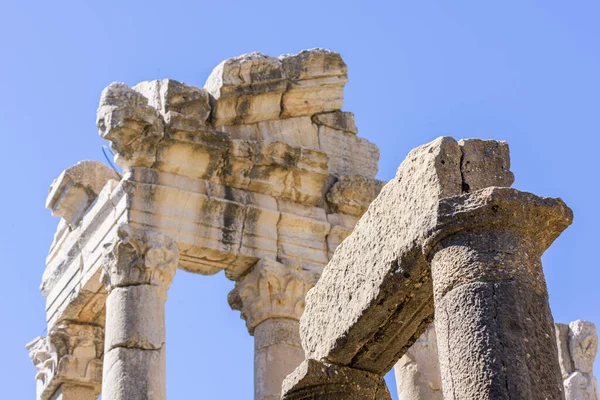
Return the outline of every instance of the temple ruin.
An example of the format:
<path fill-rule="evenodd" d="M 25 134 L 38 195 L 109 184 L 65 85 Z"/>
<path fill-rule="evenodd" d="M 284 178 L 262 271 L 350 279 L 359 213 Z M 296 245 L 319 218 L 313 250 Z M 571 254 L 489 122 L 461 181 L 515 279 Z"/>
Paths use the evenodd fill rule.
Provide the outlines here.
<path fill-rule="evenodd" d="M 221 271 L 236 284 L 226 301 L 240 313 L 255 344 L 254 399 L 390 399 L 383 376 L 395 367 L 400 399 L 550 399 L 600 399 L 592 368 L 597 350 L 597 334 L 592 323 L 553 324 L 540 256 L 572 221 L 572 212 L 560 199 L 544 198 L 510 188 L 513 182 L 508 145 L 503 141 L 441 137 L 412 151 L 388 184 L 377 180 L 379 149 L 359 136 L 353 114 L 342 110 L 347 68 L 339 54 L 318 48 L 275 58 L 256 53 L 225 60 L 212 71 L 203 89 L 167 79 L 139 83 L 133 87 L 113 82 L 102 93 L 96 119 L 100 135 L 109 142 L 122 173 L 99 162 L 85 160 L 65 170 L 51 185 L 46 205 L 60 221 L 46 261 L 41 288 L 46 304 L 48 334 L 26 345 L 36 369 L 37 400 L 121 400 L 166 399 L 164 304 L 177 269 L 210 276 Z"/>

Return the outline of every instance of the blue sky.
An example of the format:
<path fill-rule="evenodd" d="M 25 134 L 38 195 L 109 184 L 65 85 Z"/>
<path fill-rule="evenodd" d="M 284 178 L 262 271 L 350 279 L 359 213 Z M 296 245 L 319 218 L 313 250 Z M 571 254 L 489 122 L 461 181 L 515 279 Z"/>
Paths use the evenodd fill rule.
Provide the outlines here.
<path fill-rule="evenodd" d="M 43 208 L 49 184 L 63 169 L 83 159 L 103 160 L 102 142 L 95 129 L 95 113 L 101 90 L 114 80 L 133 85 L 141 80 L 171 78 L 201 87 L 214 66 L 226 58 L 256 50 L 274 56 L 317 46 L 340 52 L 349 66 L 350 80 L 346 88 L 344 109 L 355 113 L 360 135 L 379 145 L 381 152 L 379 179 L 389 180 L 409 150 L 442 135 L 504 139 L 510 143 L 516 188 L 542 195 L 562 197 L 575 212 L 575 222 L 555 243 L 543 258 L 555 321 L 587 319 L 600 324 L 599 262 L 593 250 L 598 247 L 598 184 L 600 136 L 600 54 L 598 50 L 600 2 L 589 0 L 569 2 L 551 0 L 487 2 L 473 1 L 307 1 L 299 2 L 269 1 L 50 1 L 4 0 L 0 3 L 0 122 L 2 182 L 0 208 L 4 212 L 0 233 L 0 256 L 3 282 L 0 298 L 0 332 L 4 361 L 0 363 L 0 383 L 5 399 L 33 399 L 35 371 L 23 346 L 44 331 L 44 302 L 39 289 L 44 260 L 58 220 Z M 168 392 L 169 399 L 252 399 L 253 342 L 237 312 L 229 310 L 225 296 L 232 286 L 223 276 L 203 277 L 179 271 L 172 286 L 167 304 Z"/>

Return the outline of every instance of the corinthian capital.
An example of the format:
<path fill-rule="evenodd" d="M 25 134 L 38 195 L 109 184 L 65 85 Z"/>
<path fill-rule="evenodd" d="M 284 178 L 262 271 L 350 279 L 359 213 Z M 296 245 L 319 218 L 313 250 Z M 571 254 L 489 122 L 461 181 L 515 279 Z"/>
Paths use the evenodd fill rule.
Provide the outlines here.
<path fill-rule="evenodd" d="M 160 233 L 134 228 L 129 225 L 124 224 L 118 227 L 118 239 L 105 248 L 102 279 L 109 292 L 116 287 L 130 286 L 143 284 L 154 285 L 159 287 L 166 292 L 173 278 L 177 268 L 179 257 L 178 249 L 176 243 L 169 237 Z"/>
<path fill-rule="evenodd" d="M 262 259 L 254 266 L 252 271 L 237 282 L 235 288 L 229 295 L 228 299 L 232 309 L 240 310 L 250 333 L 253 334 L 254 328 L 266 319 L 275 318 L 286 318 L 299 320 L 304 310 L 304 298 L 309 289 L 313 287 L 319 277 L 318 272 L 303 270 L 299 265 L 286 265 L 272 260 Z"/>
<path fill-rule="evenodd" d="M 56 326 L 49 332 L 48 336 L 38 337 L 27 345 L 30 357 L 38 372 L 36 376 L 37 386 L 37 398 L 43 400 L 49 399 L 59 386 L 64 383 L 69 383 L 81 386 L 92 387 L 99 395 L 102 381 L 102 359 L 104 351 L 104 329 L 97 326 L 64 321 Z"/>

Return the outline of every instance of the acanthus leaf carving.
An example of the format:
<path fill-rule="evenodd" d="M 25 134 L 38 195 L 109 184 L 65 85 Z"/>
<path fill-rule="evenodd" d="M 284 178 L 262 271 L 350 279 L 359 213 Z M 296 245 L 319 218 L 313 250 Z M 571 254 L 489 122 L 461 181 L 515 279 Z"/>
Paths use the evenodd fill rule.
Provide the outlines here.
<path fill-rule="evenodd" d="M 315 271 L 305 270 L 298 265 L 286 265 L 273 260 L 262 259 L 254 266 L 252 271 L 237 282 L 235 288 L 230 294 L 228 299 L 232 308 L 242 311 L 242 317 L 246 322 L 249 332 L 253 335 L 254 328 L 266 319 L 275 318 L 286 318 L 299 320 L 304 311 L 306 294 L 314 285 L 319 277 L 319 273 Z"/>
<path fill-rule="evenodd" d="M 99 394 L 102 380 L 102 361 L 104 350 L 104 329 L 98 326 L 67 321 L 62 321 L 50 330 L 47 336 L 41 336 L 35 339 L 26 346 L 30 357 L 38 372 L 36 376 L 37 386 L 37 398 L 43 400 L 49 399 L 59 386 L 64 383 L 93 387 Z"/>
<path fill-rule="evenodd" d="M 105 247 L 103 270 L 101 279 L 109 292 L 116 287 L 132 286 L 145 284 L 158 286 L 166 293 L 173 279 L 178 265 L 179 255 L 177 244 L 169 237 L 160 233 L 132 227 L 126 224 L 121 224 L 117 231 L 118 239 Z"/>

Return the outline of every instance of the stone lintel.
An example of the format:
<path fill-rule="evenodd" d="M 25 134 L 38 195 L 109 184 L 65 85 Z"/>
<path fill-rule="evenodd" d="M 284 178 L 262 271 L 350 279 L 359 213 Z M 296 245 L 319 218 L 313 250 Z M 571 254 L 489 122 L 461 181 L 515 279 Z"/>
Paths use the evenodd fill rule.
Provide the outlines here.
<path fill-rule="evenodd" d="M 438 224 L 437 211 L 439 199 L 462 194 L 464 187 L 464 177 L 461 171 L 461 159 L 473 159 L 489 167 L 477 169 L 478 179 L 471 178 L 469 190 L 478 190 L 477 182 L 505 184 L 511 180 L 505 177 L 512 174 L 506 170 L 508 153 L 503 146 L 495 146 L 493 141 L 482 141 L 479 146 L 462 146 L 452 138 L 443 137 L 412 151 L 399 168 L 395 179 L 386 184 L 356 226 L 352 234 L 339 246 L 314 289 L 307 295 L 306 310 L 301 320 L 301 337 L 307 358 L 323 360 L 384 375 L 430 324 L 433 317 L 433 293 L 430 270 L 422 252 L 422 245 Z"/>

